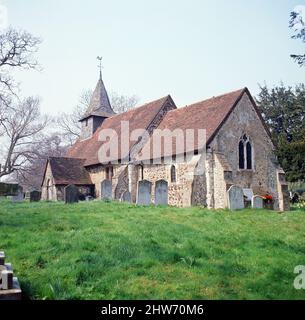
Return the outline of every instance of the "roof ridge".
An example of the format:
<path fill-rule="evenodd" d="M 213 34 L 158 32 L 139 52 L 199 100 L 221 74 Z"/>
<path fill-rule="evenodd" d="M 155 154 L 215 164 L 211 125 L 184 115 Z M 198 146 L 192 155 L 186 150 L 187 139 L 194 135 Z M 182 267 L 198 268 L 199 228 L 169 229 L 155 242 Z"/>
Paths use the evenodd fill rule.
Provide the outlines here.
<path fill-rule="evenodd" d="M 192 103 L 188 105 L 186 105 L 182 107 L 180 107 L 174 110 L 169 111 L 171 112 L 172 111 L 181 110 L 185 108 L 191 107 L 198 104 L 210 101 L 211 100 L 220 98 L 229 95 L 240 92 L 241 93 L 247 90 L 247 87 L 243 87 L 243 88 L 236 90 L 232 91 L 222 94 L 215 96 L 213 96 L 209 98 Z"/>
<path fill-rule="evenodd" d="M 110 118 L 109 116 L 109 120 L 111 118 L 112 119 L 116 117 L 121 116 L 128 113 L 145 107 L 150 104 L 155 103 L 164 99 L 166 99 L 171 96 L 169 95 L 163 97 L 162 98 L 156 99 L 141 105 L 130 109 L 125 111 L 125 112 L 120 113 L 116 114 L 113 114 Z"/>

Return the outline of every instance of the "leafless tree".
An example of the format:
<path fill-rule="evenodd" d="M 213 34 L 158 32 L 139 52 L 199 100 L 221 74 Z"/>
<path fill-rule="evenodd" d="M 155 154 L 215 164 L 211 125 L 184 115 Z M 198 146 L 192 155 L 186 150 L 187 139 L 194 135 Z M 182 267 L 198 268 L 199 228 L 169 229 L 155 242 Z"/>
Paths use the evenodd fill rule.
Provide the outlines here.
<path fill-rule="evenodd" d="M 130 109 L 134 108 L 139 101 L 139 99 L 136 95 L 128 96 L 119 94 L 116 92 L 112 91 L 110 94 L 111 106 L 112 104 L 113 110 L 117 113 L 122 113 L 127 111 Z"/>
<path fill-rule="evenodd" d="M 17 103 L 9 106 L 4 113 L 4 120 L 1 121 L 0 125 L 3 129 L 3 134 L 0 138 L 0 163 L 2 164 L 0 170 L 0 178 L 11 174 L 18 171 L 19 172 L 25 171 L 29 164 L 33 162 L 37 159 L 38 151 L 42 146 L 42 142 L 41 138 L 43 130 L 46 128 L 48 121 L 48 117 L 42 117 L 40 113 L 39 99 L 31 97 Z"/>
<path fill-rule="evenodd" d="M 9 105 L 13 96 L 16 95 L 16 88 L 18 87 L 12 75 L 12 70 L 21 69 L 37 69 L 39 66 L 34 56 L 38 49 L 38 47 L 41 41 L 39 38 L 33 36 L 29 33 L 21 30 L 16 30 L 11 28 L 0 34 L 0 93 L 1 109 Z M 2 113 L 0 112 L 0 118 Z"/>
<path fill-rule="evenodd" d="M 35 161 L 31 162 L 23 169 L 25 170 L 17 171 L 11 176 L 11 181 L 15 181 L 23 186 L 24 190 L 28 191 L 35 190 L 40 190 L 46 163 L 48 157 L 60 157 L 66 155 L 67 148 L 63 143 L 61 134 L 55 133 L 44 135 L 41 138 L 40 147 L 36 150 L 35 155 Z"/>
<path fill-rule="evenodd" d="M 86 111 L 90 104 L 90 100 L 92 95 L 92 90 L 85 90 L 80 96 L 78 104 L 73 110 L 70 114 L 66 113 L 62 113 L 57 119 L 57 123 L 59 127 L 62 132 L 64 139 L 68 144 L 72 145 L 79 137 L 81 130 L 81 126 L 79 121 Z M 113 109 L 116 113 L 121 113 L 135 107 L 139 100 L 136 95 L 130 96 L 121 95 L 115 92 L 111 92 L 110 95 L 111 104 Z"/>

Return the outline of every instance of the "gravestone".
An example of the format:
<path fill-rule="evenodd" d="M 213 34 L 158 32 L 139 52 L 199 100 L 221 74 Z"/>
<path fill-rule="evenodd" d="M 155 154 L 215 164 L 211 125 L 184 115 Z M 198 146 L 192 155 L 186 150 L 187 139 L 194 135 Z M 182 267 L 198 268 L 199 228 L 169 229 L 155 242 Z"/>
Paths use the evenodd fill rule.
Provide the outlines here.
<path fill-rule="evenodd" d="M 41 192 L 37 191 L 33 191 L 31 192 L 30 193 L 30 202 L 39 202 L 41 198 Z"/>
<path fill-rule="evenodd" d="M 64 190 L 64 195 L 65 203 L 68 204 L 73 203 L 77 203 L 79 200 L 79 192 L 78 188 L 74 185 L 68 185 Z"/>
<path fill-rule="evenodd" d="M 131 194 L 128 190 L 126 191 L 122 194 L 121 201 L 123 202 L 127 202 L 131 203 Z"/>
<path fill-rule="evenodd" d="M 151 195 L 152 183 L 146 180 L 142 180 L 138 182 L 138 187 L 137 200 L 137 204 L 140 205 L 150 205 L 151 203 Z"/>
<path fill-rule="evenodd" d="M 243 189 L 237 186 L 233 185 L 234 186 L 231 186 L 227 192 L 228 206 L 230 210 L 237 210 L 244 209 L 244 194 Z"/>
<path fill-rule="evenodd" d="M 255 209 L 263 209 L 263 201 L 262 197 L 258 196 L 253 196 L 252 199 L 252 208 Z"/>
<path fill-rule="evenodd" d="M 164 180 L 159 180 L 156 182 L 155 189 L 155 205 L 168 205 L 168 182 Z"/>
<path fill-rule="evenodd" d="M 24 196 L 23 189 L 20 185 L 18 188 L 17 195 L 13 196 L 12 199 L 13 202 L 22 202 L 24 200 Z"/>
<path fill-rule="evenodd" d="M 111 200 L 112 198 L 112 182 L 109 180 L 105 180 L 101 182 L 101 199 L 104 200 Z"/>

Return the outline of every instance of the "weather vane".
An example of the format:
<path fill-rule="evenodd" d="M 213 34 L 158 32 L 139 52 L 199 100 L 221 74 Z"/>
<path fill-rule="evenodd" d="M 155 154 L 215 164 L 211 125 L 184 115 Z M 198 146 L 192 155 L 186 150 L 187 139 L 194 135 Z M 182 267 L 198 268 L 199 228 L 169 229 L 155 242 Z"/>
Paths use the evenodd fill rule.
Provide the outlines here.
<path fill-rule="evenodd" d="M 102 59 L 104 59 L 100 56 L 97 56 L 97 60 L 99 60 L 99 66 L 98 66 L 100 70 L 100 77 L 102 80 Z"/>

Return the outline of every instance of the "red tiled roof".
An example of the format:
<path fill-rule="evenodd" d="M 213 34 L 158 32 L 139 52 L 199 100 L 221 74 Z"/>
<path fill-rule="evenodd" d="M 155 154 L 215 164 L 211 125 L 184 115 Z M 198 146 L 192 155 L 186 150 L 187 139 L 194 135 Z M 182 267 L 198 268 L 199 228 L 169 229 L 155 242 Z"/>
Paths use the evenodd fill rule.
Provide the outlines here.
<path fill-rule="evenodd" d="M 140 107 L 135 108 L 121 114 L 115 115 L 104 120 L 101 126 L 99 127 L 91 138 L 86 140 L 78 140 L 69 150 L 66 157 L 86 158 L 85 166 L 94 165 L 100 163 L 98 156 L 98 151 L 104 142 L 98 140 L 101 130 L 108 129 L 114 130 L 118 136 L 118 154 L 115 160 L 121 159 L 127 156 L 132 147 L 136 144 L 136 141 L 130 141 L 130 142 L 127 154 L 121 154 L 121 121 L 129 121 L 129 133 L 136 129 L 147 129 L 155 117 L 170 98 L 170 95 L 146 104 Z M 113 141 L 113 137 L 111 137 L 109 142 Z"/>
<path fill-rule="evenodd" d="M 68 185 L 72 184 L 77 185 L 88 185 L 92 184 L 90 176 L 88 172 L 84 167 L 85 159 L 70 158 L 60 157 L 50 157 L 49 160 L 50 165 L 53 177 L 56 185 Z"/>
<path fill-rule="evenodd" d="M 206 141 L 208 145 L 220 128 L 243 95 L 243 94 L 249 91 L 245 88 L 236 91 L 215 97 L 181 108 L 169 111 L 165 116 L 158 127 L 161 130 L 168 129 L 172 132 L 176 129 L 182 129 L 184 136 L 187 129 L 206 129 Z M 153 155 L 153 143 L 161 137 L 156 130 L 141 152 L 141 160 L 170 156 L 173 154 L 180 154 L 181 152 L 175 152 L 176 148 L 176 142 L 173 138 L 171 151 L 169 147 L 164 151 L 164 139 L 161 139 L 161 154 L 155 150 Z M 185 141 L 184 152 L 199 150 L 204 146 L 198 142 L 198 137 L 195 130 L 194 141 L 194 146 L 187 145 Z M 181 139 L 178 149 L 181 147 Z"/>

